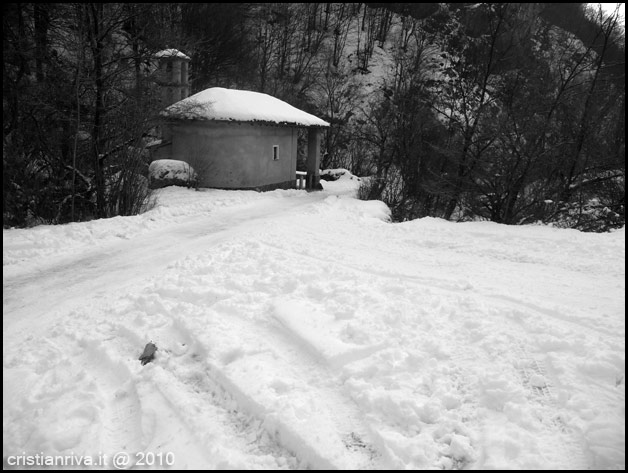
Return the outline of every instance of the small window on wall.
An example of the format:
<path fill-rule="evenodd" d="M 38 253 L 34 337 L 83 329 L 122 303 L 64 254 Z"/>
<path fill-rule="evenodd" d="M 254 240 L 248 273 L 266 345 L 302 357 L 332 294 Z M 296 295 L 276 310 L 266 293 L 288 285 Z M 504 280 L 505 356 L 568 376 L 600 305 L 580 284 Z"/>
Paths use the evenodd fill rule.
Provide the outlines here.
<path fill-rule="evenodd" d="M 273 160 L 275 161 L 279 159 L 278 152 L 279 145 L 273 145 Z"/>

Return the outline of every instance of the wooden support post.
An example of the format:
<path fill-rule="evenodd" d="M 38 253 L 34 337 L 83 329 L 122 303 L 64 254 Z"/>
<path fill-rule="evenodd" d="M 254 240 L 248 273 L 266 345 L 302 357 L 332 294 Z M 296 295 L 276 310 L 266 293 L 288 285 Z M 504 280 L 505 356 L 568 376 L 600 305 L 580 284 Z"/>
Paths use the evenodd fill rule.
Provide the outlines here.
<path fill-rule="evenodd" d="M 307 173 L 305 172 L 300 171 L 296 171 L 297 181 L 297 188 L 300 189 L 305 189 L 306 187 L 306 181 Z"/>
<path fill-rule="evenodd" d="M 308 189 L 318 189 L 320 180 L 320 130 L 311 126 L 308 130 L 308 141 L 307 168 L 307 183 Z"/>

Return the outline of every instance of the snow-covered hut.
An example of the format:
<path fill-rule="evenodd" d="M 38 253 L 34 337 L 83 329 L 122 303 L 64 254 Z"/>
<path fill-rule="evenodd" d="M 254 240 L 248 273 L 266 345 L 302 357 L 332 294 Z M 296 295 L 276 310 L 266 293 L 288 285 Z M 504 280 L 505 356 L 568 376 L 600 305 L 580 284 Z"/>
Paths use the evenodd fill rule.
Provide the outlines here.
<path fill-rule="evenodd" d="M 214 87 L 207 89 L 168 106 L 161 114 L 164 120 L 163 143 L 158 157 L 179 160 L 188 162 L 199 174 L 200 186 L 229 189 L 253 189 L 294 188 L 297 178 L 297 143 L 298 129 L 308 129 L 307 175 L 306 182 L 308 188 L 315 188 L 319 186 L 320 141 L 321 130 L 328 127 L 328 123 L 285 102 L 263 93 Z"/>

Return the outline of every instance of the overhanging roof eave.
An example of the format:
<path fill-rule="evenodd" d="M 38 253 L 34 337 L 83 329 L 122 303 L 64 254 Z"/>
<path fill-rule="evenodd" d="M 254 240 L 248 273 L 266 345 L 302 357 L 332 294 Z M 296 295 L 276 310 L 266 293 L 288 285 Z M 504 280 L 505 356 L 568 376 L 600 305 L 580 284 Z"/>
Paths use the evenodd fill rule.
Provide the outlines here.
<path fill-rule="evenodd" d="M 216 119 L 192 117 L 188 117 L 176 116 L 164 114 L 160 114 L 162 118 L 168 121 L 186 122 L 207 123 L 212 122 L 217 123 L 240 124 L 246 124 L 264 126 L 289 127 L 302 128 L 322 128 L 320 129 L 328 128 L 330 124 L 307 124 L 295 122 L 281 122 L 261 120 L 247 120 L 225 119 Z"/>

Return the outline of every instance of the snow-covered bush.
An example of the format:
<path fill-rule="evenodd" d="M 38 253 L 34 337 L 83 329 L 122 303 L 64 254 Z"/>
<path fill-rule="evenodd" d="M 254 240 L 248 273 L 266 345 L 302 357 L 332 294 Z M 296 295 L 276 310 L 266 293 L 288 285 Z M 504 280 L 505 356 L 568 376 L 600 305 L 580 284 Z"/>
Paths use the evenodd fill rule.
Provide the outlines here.
<path fill-rule="evenodd" d="M 183 161 L 167 159 L 153 161 L 149 167 L 149 188 L 156 189 L 174 185 L 186 187 L 196 187 L 198 180 L 197 172 L 187 163 Z"/>

